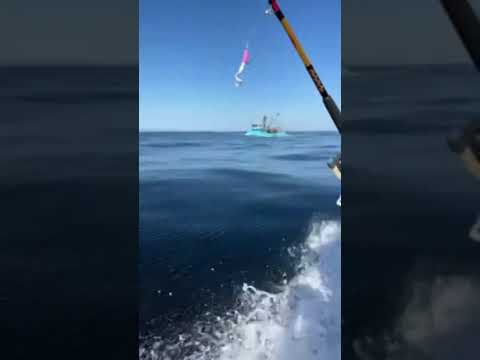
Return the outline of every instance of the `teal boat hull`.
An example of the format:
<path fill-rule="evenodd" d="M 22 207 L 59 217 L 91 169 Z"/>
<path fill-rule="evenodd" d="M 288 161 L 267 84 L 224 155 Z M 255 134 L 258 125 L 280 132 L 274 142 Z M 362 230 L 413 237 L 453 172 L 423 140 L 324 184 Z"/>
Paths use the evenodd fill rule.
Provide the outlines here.
<path fill-rule="evenodd" d="M 285 132 L 270 133 L 266 131 L 259 129 L 260 130 L 252 129 L 254 130 L 250 130 L 245 133 L 245 136 L 249 136 L 266 137 L 270 138 L 275 137 L 281 137 L 289 135 Z"/>

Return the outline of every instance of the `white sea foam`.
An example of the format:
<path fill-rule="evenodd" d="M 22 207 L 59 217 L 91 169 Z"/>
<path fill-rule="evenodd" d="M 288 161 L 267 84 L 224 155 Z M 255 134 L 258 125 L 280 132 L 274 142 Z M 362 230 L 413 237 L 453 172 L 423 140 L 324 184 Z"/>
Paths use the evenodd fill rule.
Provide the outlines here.
<path fill-rule="evenodd" d="M 311 232 L 302 248 L 298 274 L 282 287 L 280 292 L 273 294 L 244 283 L 237 308 L 207 323 L 199 323 L 188 333 L 182 334 L 175 343 L 167 344 L 161 338 L 148 345 L 143 345 L 140 350 L 140 358 L 147 360 L 172 360 L 176 359 L 195 360 L 265 360 L 300 359 L 304 360 L 317 359 L 333 360 L 340 359 L 340 313 L 341 309 L 340 278 L 340 223 L 332 220 L 313 224 Z"/>

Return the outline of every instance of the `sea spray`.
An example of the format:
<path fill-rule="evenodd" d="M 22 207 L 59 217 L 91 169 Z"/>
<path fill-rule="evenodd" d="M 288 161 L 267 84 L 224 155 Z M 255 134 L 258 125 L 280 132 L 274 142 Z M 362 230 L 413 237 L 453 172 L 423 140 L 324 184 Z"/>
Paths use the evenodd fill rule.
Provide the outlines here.
<path fill-rule="evenodd" d="M 243 284 L 236 308 L 224 313 L 222 316 L 210 314 L 205 320 L 199 321 L 187 332 L 181 334 L 175 339 L 150 338 L 141 345 L 139 356 L 141 360 L 220 360 L 317 359 L 340 359 L 340 234 L 340 223 L 336 221 L 321 221 L 312 224 L 311 231 L 301 249 L 297 275 L 281 287 L 278 293 L 267 292 L 248 284 Z M 299 252 L 290 250 L 291 255 Z"/>

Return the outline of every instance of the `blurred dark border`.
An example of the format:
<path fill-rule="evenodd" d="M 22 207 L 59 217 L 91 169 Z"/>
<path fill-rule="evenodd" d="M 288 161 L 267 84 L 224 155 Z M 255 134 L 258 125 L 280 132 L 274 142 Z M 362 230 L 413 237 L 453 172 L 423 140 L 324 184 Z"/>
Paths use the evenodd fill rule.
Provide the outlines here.
<path fill-rule="evenodd" d="M 0 60 L 0 123 L 1 205 L 2 211 L 0 251 L 0 337 L 2 344 L 1 356 L 6 359 L 90 359 L 97 358 L 132 359 L 138 356 L 137 327 L 138 149 L 138 0 L 64 2 L 48 0 L 43 2 L 25 1 L 7 1 L 2 7 L 0 18 L 2 25 Z"/>
<path fill-rule="evenodd" d="M 451 133 L 462 129 L 469 123 L 480 124 L 480 74 L 439 0 L 393 2 L 374 0 L 361 1 L 342 0 L 342 107 L 344 126 L 342 136 L 343 169 L 342 196 L 342 359 L 473 359 L 478 358 L 476 344 L 480 330 L 480 244 L 469 237 L 469 232 L 480 213 L 480 183 L 467 170 L 458 155 L 449 148 L 447 140 Z M 473 0 L 468 2 L 479 17 L 480 1 Z M 467 24 L 471 30 L 473 22 L 470 17 Z M 461 21 L 467 18 L 459 11 Z M 455 7 L 463 1 L 455 1 Z"/>

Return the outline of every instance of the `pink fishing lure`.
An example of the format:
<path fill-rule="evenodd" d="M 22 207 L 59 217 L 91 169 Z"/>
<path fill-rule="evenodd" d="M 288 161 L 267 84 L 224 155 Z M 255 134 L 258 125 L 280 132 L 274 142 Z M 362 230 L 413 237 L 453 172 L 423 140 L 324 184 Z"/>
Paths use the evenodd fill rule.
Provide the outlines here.
<path fill-rule="evenodd" d="M 248 49 L 249 48 L 246 48 L 243 53 L 242 62 L 246 64 L 248 64 L 250 59 L 250 55 Z"/>
<path fill-rule="evenodd" d="M 244 71 L 246 66 L 249 62 L 250 58 L 249 50 L 248 49 L 248 44 L 247 46 L 243 51 L 242 60 L 240 66 L 236 74 L 235 75 L 235 84 L 237 87 L 241 85 L 243 81 L 240 77 L 240 76 L 243 72 Z"/>

